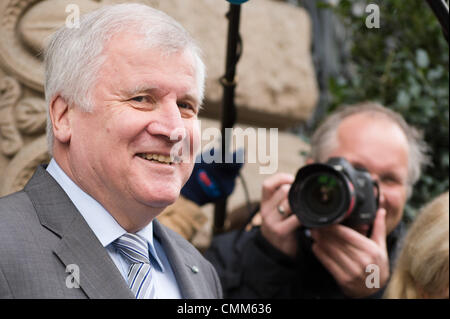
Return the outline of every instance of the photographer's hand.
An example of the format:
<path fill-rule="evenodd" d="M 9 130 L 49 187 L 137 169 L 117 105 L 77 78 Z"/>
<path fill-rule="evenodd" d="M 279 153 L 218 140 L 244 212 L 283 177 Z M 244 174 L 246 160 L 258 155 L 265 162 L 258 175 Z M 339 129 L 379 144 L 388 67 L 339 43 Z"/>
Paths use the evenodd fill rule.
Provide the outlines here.
<path fill-rule="evenodd" d="M 373 225 L 372 236 L 368 238 L 355 230 L 342 225 L 334 225 L 321 229 L 316 229 L 311 231 L 312 236 L 315 241 L 312 248 L 315 255 L 333 276 L 345 294 L 350 297 L 357 298 L 361 298 L 366 297 L 375 293 L 386 284 L 389 277 L 389 267 L 388 254 L 386 246 L 386 228 L 385 221 L 386 211 L 382 208 L 378 210 L 376 218 Z M 379 288 L 367 287 L 366 280 L 371 273 L 366 271 L 369 264 L 378 265 L 379 273 Z"/>
<path fill-rule="evenodd" d="M 295 230 L 301 225 L 296 215 L 292 214 L 289 205 L 287 197 L 291 185 L 295 177 L 289 174 L 280 173 L 272 176 L 265 180 L 263 184 L 262 196 L 260 213 L 262 218 L 261 233 L 269 243 L 282 252 L 291 257 L 295 257 L 298 249 L 298 240 L 295 234 Z"/>

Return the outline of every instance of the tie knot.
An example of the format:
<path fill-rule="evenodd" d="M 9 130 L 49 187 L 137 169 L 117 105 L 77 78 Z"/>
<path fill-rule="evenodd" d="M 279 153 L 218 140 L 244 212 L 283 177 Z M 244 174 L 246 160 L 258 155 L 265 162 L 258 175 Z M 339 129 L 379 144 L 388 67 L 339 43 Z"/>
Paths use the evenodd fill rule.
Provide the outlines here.
<path fill-rule="evenodd" d="M 140 236 L 135 234 L 127 233 L 122 236 L 113 242 L 113 244 L 120 253 L 133 264 L 137 263 L 141 263 L 150 264 L 149 260 L 148 245 L 146 240 Z"/>

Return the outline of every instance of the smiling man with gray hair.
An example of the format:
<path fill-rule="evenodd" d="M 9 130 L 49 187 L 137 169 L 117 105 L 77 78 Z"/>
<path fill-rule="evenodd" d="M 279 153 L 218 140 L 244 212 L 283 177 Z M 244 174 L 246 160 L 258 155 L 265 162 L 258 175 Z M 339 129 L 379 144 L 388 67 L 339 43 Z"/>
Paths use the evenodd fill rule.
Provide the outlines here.
<path fill-rule="evenodd" d="M 105 7 L 81 17 L 79 28 L 61 28 L 52 36 L 45 55 L 46 74 L 45 92 L 48 109 L 48 132 L 49 150 L 53 157 L 47 168 L 40 167 L 22 191 L 0 199 L 0 298 L 221 298 L 220 283 L 213 267 L 187 242 L 178 235 L 158 223 L 155 217 L 178 198 L 181 189 L 191 174 L 197 149 L 190 148 L 190 160 L 179 162 L 170 157 L 173 146 L 187 139 L 191 146 L 199 136 L 198 113 L 203 97 L 205 72 L 199 49 L 184 28 L 164 13 L 141 4 L 125 4 Z M 173 132 L 183 132 L 175 140 Z"/>

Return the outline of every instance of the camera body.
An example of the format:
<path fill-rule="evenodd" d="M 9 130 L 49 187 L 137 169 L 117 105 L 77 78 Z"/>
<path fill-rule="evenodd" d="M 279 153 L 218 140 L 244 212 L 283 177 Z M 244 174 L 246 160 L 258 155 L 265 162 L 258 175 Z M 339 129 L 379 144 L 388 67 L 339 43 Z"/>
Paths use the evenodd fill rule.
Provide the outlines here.
<path fill-rule="evenodd" d="M 344 158 L 335 157 L 330 159 L 325 163 L 316 163 L 304 166 L 297 172 L 295 180 L 290 189 L 288 198 L 291 209 L 298 217 L 303 226 L 310 228 L 315 228 L 340 223 L 352 227 L 363 224 L 372 224 L 375 218 L 379 201 L 379 188 L 377 182 L 372 179 L 368 171 L 364 169 L 355 168 Z"/>

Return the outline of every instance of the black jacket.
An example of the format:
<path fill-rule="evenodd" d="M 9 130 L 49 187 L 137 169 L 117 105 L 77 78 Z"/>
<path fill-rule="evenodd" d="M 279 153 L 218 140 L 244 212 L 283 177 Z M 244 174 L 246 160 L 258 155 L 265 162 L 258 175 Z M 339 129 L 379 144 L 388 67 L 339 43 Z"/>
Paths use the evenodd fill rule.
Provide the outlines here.
<path fill-rule="evenodd" d="M 346 298 L 332 276 L 317 259 L 310 249 L 311 242 L 304 232 L 299 232 L 300 252 L 295 259 L 289 257 L 280 252 L 264 239 L 258 227 L 248 231 L 234 231 L 220 235 L 214 238 L 210 247 L 204 256 L 215 266 L 221 281 L 225 298 L 283 298 L 324 299 Z M 387 238 L 387 245 L 391 269 L 395 258 L 399 239 L 402 235 L 404 226 L 400 224 Z M 380 298 L 385 290 L 381 289 L 369 298 Z"/>

